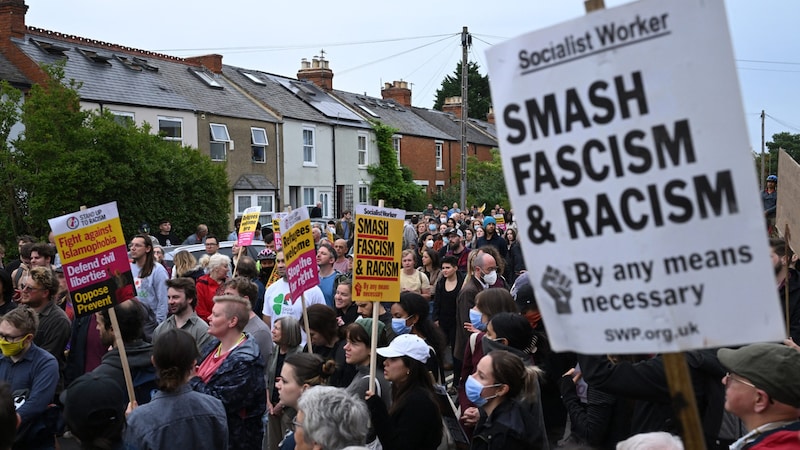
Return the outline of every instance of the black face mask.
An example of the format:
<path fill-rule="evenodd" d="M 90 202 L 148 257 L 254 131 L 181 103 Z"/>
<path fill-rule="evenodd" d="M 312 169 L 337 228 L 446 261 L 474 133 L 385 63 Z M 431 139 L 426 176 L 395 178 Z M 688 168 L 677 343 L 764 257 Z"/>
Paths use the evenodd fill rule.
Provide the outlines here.
<path fill-rule="evenodd" d="M 510 347 L 504 344 L 505 339 L 500 339 L 494 340 L 489 338 L 489 337 L 485 335 L 482 337 L 482 341 L 483 351 L 484 355 L 492 351 L 497 350 L 504 350 L 509 351 Z"/>

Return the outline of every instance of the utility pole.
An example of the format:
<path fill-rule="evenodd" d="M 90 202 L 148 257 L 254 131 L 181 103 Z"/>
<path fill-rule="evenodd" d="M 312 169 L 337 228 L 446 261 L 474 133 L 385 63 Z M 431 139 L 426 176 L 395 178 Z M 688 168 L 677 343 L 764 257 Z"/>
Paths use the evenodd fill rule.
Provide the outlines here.
<path fill-rule="evenodd" d="M 460 201 L 460 209 L 465 209 L 467 201 L 466 199 L 467 193 L 467 152 L 468 148 L 467 137 L 468 105 L 468 49 L 471 44 L 471 37 L 468 31 L 468 27 L 464 26 L 462 32 L 461 40 L 462 46 L 462 67 L 461 76 L 462 80 L 461 87 L 461 178 Z"/>
<path fill-rule="evenodd" d="M 765 171 L 766 160 L 765 155 L 765 112 L 766 111 L 762 110 L 761 115 L 761 170 L 761 175 L 759 183 L 761 190 L 765 189 L 764 188 L 765 176 L 766 178 Z"/>

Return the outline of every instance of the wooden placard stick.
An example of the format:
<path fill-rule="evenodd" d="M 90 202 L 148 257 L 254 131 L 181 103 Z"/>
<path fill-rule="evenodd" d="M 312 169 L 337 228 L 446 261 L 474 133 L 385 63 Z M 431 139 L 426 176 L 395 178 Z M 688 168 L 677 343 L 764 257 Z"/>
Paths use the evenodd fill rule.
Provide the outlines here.
<path fill-rule="evenodd" d="M 672 406 L 681 423 L 683 444 L 686 450 L 705 450 L 705 443 L 694 391 L 684 353 L 664 353 L 663 358 L 664 368 L 668 383 Z"/>

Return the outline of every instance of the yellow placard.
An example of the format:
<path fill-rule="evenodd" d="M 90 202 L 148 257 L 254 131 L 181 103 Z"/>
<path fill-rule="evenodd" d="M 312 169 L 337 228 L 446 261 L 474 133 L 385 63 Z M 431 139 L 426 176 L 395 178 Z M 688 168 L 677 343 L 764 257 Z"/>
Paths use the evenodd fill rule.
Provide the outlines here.
<path fill-rule="evenodd" d="M 366 205 L 360 205 L 356 208 L 353 274 L 353 287 L 352 296 L 354 301 L 371 301 L 394 302 L 399 301 L 402 240 L 405 212 L 404 210 L 375 207 Z"/>

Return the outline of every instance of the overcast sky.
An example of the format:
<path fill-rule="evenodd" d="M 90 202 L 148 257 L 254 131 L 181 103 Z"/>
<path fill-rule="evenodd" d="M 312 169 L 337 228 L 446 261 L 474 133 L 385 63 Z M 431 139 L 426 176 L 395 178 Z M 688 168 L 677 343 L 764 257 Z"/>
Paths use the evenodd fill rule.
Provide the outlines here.
<path fill-rule="evenodd" d="M 485 50 L 491 45 L 521 34 L 581 16 L 584 12 L 583 0 L 522 0 L 478 1 L 406 0 L 402 2 L 367 1 L 363 0 L 284 2 L 257 0 L 157 0 L 120 1 L 98 0 L 26 0 L 30 7 L 26 17 L 27 25 L 98 40 L 179 56 L 220 53 L 224 63 L 294 77 L 303 57 L 310 59 L 323 49 L 334 73 L 334 88 L 380 97 L 381 83 L 401 79 L 411 83 L 413 105 L 431 108 L 436 91 L 445 75 L 452 73 L 461 57 L 460 38 L 462 27 L 467 26 L 473 37 L 470 59 L 479 63 L 485 73 Z M 800 14 L 800 0 L 725 0 L 752 149 L 760 152 L 762 108 L 766 113 L 766 141 L 775 133 L 785 131 L 800 133 L 800 58 L 795 24 Z M 624 0 L 605 0 L 608 8 L 629 2 Z"/>

